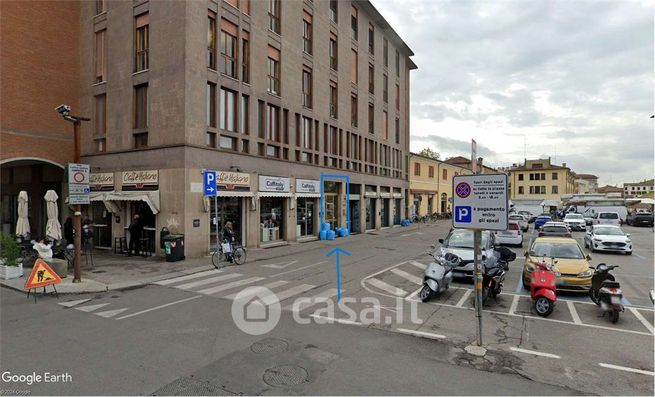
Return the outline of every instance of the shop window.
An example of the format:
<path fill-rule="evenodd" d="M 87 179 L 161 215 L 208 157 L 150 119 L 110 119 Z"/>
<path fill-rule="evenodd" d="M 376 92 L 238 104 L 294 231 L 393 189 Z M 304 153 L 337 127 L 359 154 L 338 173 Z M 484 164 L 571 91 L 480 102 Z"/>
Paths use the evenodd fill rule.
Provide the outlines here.
<path fill-rule="evenodd" d="M 260 241 L 264 243 L 284 240 L 285 219 L 284 206 L 286 199 L 281 197 L 260 197 Z"/>
<path fill-rule="evenodd" d="M 297 198 L 297 227 L 296 233 L 298 237 L 310 236 L 314 234 L 315 208 L 316 201 L 314 198 Z"/>

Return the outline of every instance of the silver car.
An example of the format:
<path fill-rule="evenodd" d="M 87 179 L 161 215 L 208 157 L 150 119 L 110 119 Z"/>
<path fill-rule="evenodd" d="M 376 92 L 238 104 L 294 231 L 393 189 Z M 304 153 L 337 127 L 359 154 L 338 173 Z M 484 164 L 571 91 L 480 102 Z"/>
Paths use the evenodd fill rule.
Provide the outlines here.
<path fill-rule="evenodd" d="M 461 259 L 461 263 L 453 270 L 453 276 L 458 277 L 473 277 L 474 271 L 474 258 L 473 239 L 474 233 L 472 230 L 458 229 L 452 229 L 445 239 L 438 240 L 441 245 L 435 254 L 442 256 L 447 253 L 451 253 L 457 256 Z M 484 262 L 488 258 L 495 258 L 494 254 L 495 238 L 494 234 L 488 231 L 482 231 L 481 251 Z"/>
<path fill-rule="evenodd" d="M 563 222 L 572 230 L 576 230 L 585 231 L 586 229 L 586 222 L 582 214 L 570 213 L 565 215 Z"/>

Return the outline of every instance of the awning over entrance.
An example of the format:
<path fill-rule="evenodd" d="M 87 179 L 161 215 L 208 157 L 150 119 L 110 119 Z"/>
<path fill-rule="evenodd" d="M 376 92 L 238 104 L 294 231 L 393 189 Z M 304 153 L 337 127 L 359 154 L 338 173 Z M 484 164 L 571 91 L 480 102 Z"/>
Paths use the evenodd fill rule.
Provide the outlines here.
<path fill-rule="evenodd" d="M 253 197 L 255 193 L 248 191 L 218 191 L 217 196 L 218 197 Z"/>
<path fill-rule="evenodd" d="M 293 196 L 292 193 L 288 192 L 259 192 L 258 195 L 258 197 L 291 197 Z"/>
<path fill-rule="evenodd" d="M 154 215 L 160 211 L 160 203 L 159 190 L 155 191 L 122 191 L 100 192 L 90 192 L 90 201 L 103 201 L 108 211 L 116 213 L 121 210 L 116 202 L 123 201 L 144 201 L 149 207 Z"/>
<path fill-rule="evenodd" d="M 320 193 L 312 193 L 306 192 L 302 192 L 300 193 L 296 193 L 295 196 L 297 198 L 320 198 Z"/>

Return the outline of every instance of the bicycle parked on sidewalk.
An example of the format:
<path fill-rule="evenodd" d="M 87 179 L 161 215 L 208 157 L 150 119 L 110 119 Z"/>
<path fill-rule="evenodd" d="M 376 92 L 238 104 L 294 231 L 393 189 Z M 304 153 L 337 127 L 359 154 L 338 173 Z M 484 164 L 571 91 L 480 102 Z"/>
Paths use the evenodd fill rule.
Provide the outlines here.
<path fill-rule="evenodd" d="M 212 264 L 217 270 L 232 264 L 241 265 L 245 263 L 247 255 L 246 250 L 237 239 L 232 238 L 232 242 L 224 238 L 220 244 L 218 244 L 218 248 L 212 255 Z"/>

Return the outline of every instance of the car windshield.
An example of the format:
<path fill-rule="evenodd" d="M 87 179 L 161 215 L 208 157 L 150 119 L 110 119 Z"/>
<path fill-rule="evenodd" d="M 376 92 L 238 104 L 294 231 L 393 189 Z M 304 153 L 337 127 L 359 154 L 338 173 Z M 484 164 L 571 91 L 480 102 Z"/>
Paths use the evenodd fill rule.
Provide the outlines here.
<path fill-rule="evenodd" d="M 473 231 L 463 230 L 454 231 L 444 240 L 443 247 L 448 248 L 468 248 L 473 249 Z M 482 246 L 487 246 L 489 235 L 488 233 L 482 232 Z"/>
<path fill-rule="evenodd" d="M 618 214 L 616 213 L 600 213 L 599 216 L 600 219 L 618 219 Z"/>
<path fill-rule="evenodd" d="M 565 219 L 567 219 L 582 220 L 583 218 L 584 217 L 580 214 L 569 214 L 565 216 Z"/>
<path fill-rule="evenodd" d="M 519 215 L 512 215 L 508 218 L 511 220 L 523 220 L 523 217 Z"/>
<path fill-rule="evenodd" d="M 531 250 L 530 254 L 534 256 L 543 257 L 549 257 L 571 259 L 582 259 L 585 257 L 577 244 L 568 243 L 546 242 L 535 242 Z"/>
<path fill-rule="evenodd" d="M 539 216 L 538 219 L 543 220 L 550 220 L 553 219 L 549 216 Z"/>
<path fill-rule="evenodd" d="M 566 227 L 558 226 L 544 226 L 543 229 L 544 232 L 559 233 L 568 233 L 568 229 Z"/>
<path fill-rule="evenodd" d="M 624 235 L 624 234 L 621 229 L 617 228 L 607 227 L 603 227 L 599 228 L 594 228 L 594 233 L 598 235 Z"/>

